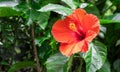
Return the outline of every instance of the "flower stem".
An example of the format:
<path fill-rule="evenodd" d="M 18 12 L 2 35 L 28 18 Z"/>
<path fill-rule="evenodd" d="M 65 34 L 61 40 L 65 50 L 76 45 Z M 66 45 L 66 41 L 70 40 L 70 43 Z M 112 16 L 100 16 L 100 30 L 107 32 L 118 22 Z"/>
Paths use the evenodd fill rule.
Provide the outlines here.
<path fill-rule="evenodd" d="M 71 68 L 74 56 L 73 54 L 72 57 L 71 55 L 68 61 L 68 65 L 67 70 L 66 72 L 69 72 L 70 68 Z"/>
<path fill-rule="evenodd" d="M 82 72 L 82 68 L 83 60 L 81 57 L 80 62 L 80 67 L 79 65 L 80 69 L 79 72 Z"/>
<path fill-rule="evenodd" d="M 42 67 L 41 69 L 40 64 L 39 61 L 40 63 L 37 53 L 37 49 L 35 44 L 35 40 L 33 39 L 35 39 L 35 35 L 34 30 L 35 24 L 33 24 L 32 27 L 31 31 L 32 37 L 32 41 L 34 52 L 35 57 L 37 65 L 37 71 L 40 72 L 42 71 Z"/>
<path fill-rule="evenodd" d="M 77 72 L 82 72 L 82 70 L 83 60 L 84 59 L 80 58 L 80 64 L 77 70 Z"/>

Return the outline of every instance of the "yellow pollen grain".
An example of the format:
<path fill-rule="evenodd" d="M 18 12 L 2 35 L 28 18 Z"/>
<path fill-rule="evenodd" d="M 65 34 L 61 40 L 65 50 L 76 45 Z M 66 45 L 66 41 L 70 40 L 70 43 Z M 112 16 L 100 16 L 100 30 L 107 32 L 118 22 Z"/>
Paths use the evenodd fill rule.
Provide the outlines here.
<path fill-rule="evenodd" d="M 74 31 L 76 31 L 76 27 L 74 23 L 70 23 L 69 26 L 70 29 Z"/>

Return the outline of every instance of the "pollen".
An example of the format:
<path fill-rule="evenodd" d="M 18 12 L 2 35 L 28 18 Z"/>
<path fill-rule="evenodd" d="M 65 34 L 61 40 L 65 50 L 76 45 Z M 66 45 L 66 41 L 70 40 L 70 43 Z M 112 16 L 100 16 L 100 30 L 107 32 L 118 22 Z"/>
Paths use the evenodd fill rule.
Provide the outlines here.
<path fill-rule="evenodd" d="M 76 25 L 74 23 L 70 23 L 69 26 L 70 29 L 74 31 L 76 31 Z"/>

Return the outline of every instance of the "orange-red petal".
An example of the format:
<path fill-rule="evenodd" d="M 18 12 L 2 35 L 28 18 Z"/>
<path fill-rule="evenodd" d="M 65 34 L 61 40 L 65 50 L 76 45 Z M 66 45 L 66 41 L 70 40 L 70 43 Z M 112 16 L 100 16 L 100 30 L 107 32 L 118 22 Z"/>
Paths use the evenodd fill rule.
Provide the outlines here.
<path fill-rule="evenodd" d="M 91 42 L 97 35 L 98 34 L 94 31 L 91 30 L 87 31 L 85 40 L 89 42 Z"/>
<path fill-rule="evenodd" d="M 91 14 L 86 14 L 83 18 L 81 25 L 86 32 L 86 38 L 85 39 L 89 42 L 91 42 L 93 39 L 94 38 L 98 35 L 100 29 L 99 26 L 99 19 L 95 16 Z"/>
<path fill-rule="evenodd" d="M 87 52 L 88 50 L 88 42 L 84 40 L 84 43 L 82 47 L 81 52 Z"/>
<path fill-rule="evenodd" d="M 68 56 L 73 55 L 71 54 L 77 53 L 81 51 L 82 52 L 86 52 L 88 49 L 88 43 L 86 41 L 82 40 L 82 41 L 74 43 L 69 43 L 71 44 L 67 43 L 61 43 L 60 47 L 60 51 L 63 55 Z"/>
<path fill-rule="evenodd" d="M 77 40 L 76 34 L 77 35 L 76 33 L 69 29 L 69 25 L 68 22 L 67 22 L 64 20 L 59 20 L 53 25 L 52 30 L 51 32 L 53 36 L 58 42 L 69 43 Z"/>
<path fill-rule="evenodd" d="M 70 15 L 69 16 L 71 19 L 81 22 L 81 21 L 84 16 L 85 14 L 86 16 L 86 11 L 80 8 L 76 9 L 75 9 L 73 13 Z"/>
<path fill-rule="evenodd" d="M 82 31 L 83 34 L 85 32 L 82 27 L 81 24 L 84 16 L 87 14 L 85 10 L 80 8 L 76 9 L 75 9 L 72 14 L 68 16 L 73 22 L 74 20 L 74 22 L 76 25 L 78 29 L 78 31 Z"/>

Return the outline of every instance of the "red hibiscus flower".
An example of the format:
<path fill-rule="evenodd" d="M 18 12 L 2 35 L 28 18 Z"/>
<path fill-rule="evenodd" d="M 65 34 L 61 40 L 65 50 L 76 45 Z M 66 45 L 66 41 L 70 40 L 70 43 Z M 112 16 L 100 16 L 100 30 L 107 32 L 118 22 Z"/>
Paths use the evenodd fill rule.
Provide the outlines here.
<path fill-rule="evenodd" d="M 59 42 L 60 42 L 60 52 L 64 55 L 69 56 L 75 53 L 80 52 L 84 52 L 88 51 L 88 43 L 92 41 L 97 35 L 99 32 L 99 20 L 95 15 L 86 13 L 86 11 L 82 9 L 75 9 L 73 13 L 70 15 L 65 17 L 65 19 L 61 20 L 57 20 L 53 26 L 52 29 L 52 31 L 51 31 L 54 38 Z"/>

